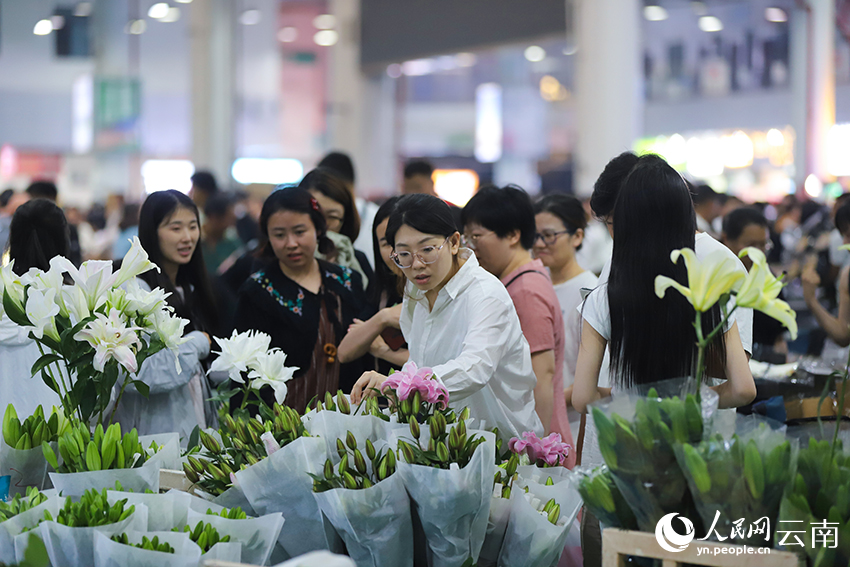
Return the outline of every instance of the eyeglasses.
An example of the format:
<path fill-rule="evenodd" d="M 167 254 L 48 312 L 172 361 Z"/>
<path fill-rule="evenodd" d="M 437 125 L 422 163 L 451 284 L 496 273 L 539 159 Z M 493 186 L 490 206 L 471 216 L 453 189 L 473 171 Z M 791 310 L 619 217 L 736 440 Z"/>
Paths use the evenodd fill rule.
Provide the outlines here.
<path fill-rule="evenodd" d="M 461 240 L 461 244 L 465 247 L 475 250 L 478 244 L 479 240 L 491 234 L 495 234 L 491 231 L 488 231 L 482 234 L 466 234 L 462 235 Z"/>
<path fill-rule="evenodd" d="M 433 264 L 439 257 L 439 253 L 449 239 L 448 236 L 440 246 L 427 246 L 414 253 L 407 251 L 398 252 L 394 251 L 389 256 L 397 266 L 401 268 L 408 268 L 412 267 L 415 258 L 418 258 L 423 264 L 428 265 Z"/>
<path fill-rule="evenodd" d="M 542 239 L 544 244 L 548 246 L 554 245 L 559 236 L 563 234 L 570 234 L 569 230 L 555 232 L 545 231 L 541 233 L 536 233 L 535 235 L 534 244 L 536 244 L 539 239 Z"/>

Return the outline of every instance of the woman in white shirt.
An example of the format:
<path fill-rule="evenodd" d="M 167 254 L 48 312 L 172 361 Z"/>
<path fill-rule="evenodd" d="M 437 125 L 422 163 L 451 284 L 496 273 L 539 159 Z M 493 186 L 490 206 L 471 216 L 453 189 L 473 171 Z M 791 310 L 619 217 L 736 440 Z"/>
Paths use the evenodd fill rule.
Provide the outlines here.
<path fill-rule="evenodd" d="M 695 246 L 695 215 L 687 186 L 679 174 L 658 156 L 649 155 L 641 157 L 622 183 L 613 213 L 614 247 L 610 277 L 607 284 L 596 288 L 589 296 L 583 310 L 584 319 L 573 394 L 573 406 L 585 413 L 589 404 L 610 393 L 598 387 L 597 379 L 606 346 L 610 341 L 611 381 L 615 387 L 628 387 L 692 374 L 696 355 L 693 309 L 684 297 L 672 292 L 659 299 L 653 290 L 656 275 L 665 275 L 687 285 L 687 275 L 683 263 L 673 264 L 669 258 L 672 250 Z M 716 387 L 721 408 L 743 406 L 756 396 L 755 386 L 739 336 L 737 324 L 733 322 L 709 349 L 709 371 L 727 380 Z M 720 310 L 716 305 L 704 319 L 706 328 L 713 328 L 720 319 Z"/>
<path fill-rule="evenodd" d="M 474 253 L 460 246 L 460 238 L 450 209 L 445 202 L 433 196 L 418 194 L 401 197 L 388 223 L 385 237 L 394 250 L 392 257 L 408 280 L 400 317 L 401 330 L 408 343 L 411 360 L 421 367 L 430 367 L 449 392 L 451 406 L 457 409 L 469 407 L 471 417 L 481 421 L 475 427 L 498 428 L 504 440 L 531 430 L 542 435 L 543 427 L 535 411 L 533 392 L 536 384 L 529 347 L 522 333 L 519 320 L 508 292 L 497 278 L 480 267 Z M 374 395 L 374 388 L 379 390 L 387 376 L 375 372 L 366 372 L 355 384 L 351 393 L 352 403 L 359 403 L 364 395 Z"/>

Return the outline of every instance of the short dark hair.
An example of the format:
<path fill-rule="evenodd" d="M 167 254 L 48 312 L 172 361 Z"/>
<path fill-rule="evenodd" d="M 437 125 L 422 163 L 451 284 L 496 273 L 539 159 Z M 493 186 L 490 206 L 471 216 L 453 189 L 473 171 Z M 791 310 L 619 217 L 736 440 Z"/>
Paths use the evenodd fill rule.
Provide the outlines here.
<path fill-rule="evenodd" d="M 15 192 L 13 189 L 9 188 L 0 193 L 0 208 L 6 207 L 11 199 Z"/>
<path fill-rule="evenodd" d="M 751 207 L 742 207 L 728 213 L 723 219 L 722 226 L 722 231 L 726 238 L 730 240 L 735 240 L 739 238 L 743 232 L 748 226 L 753 224 L 769 228 L 769 223 L 764 215 L 756 209 Z"/>
<path fill-rule="evenodd" d="M 260 256 L 269 259 L 276 257 L 269 241 L 268 232 L 268 223 L 271 216 L 280 211 L 290 211 L 309 215 L 316 231 L 319 252 L 326 255 L 332 253 L 335 249 L 333 244 L 327 236 L 327 227 L 325 219 L 317 202 L 308 191 L 302 188 L 289 186 L 280 186 L 264 202 L 259 220 L 261 244 L 258 249 Z"/>
<path fill-rule="evenodd" d="M 431 178 L 435 169 L 432 164 L 423 160 L 415 160 L 409 162 L 405 165 L 403 174 L 405 179 L 409 179 L 417 175 L 421 175 L 426 177 Z"/>
<path fill-rule="evenodd" d="M 842 235 L 846 234 L 849 229 L 850 231 L 850 202 L 846 202 L 839 207 L 835 215 L 835 223 L 836 227 Z"/>
<path fill-rule="evenodd" d="M 40 180 L 30 184 L 26 191 L 33 199 L 47 199 L 55 202 L 58 197 L 58 191 L 56 185 L 52 181 Z"/>
<path fill-rule="evenodd" d="M 357 239 L 361 228 L 361 222 L 352 193 L 348 189 L 341 178 L 328 168 L 319 167 L 309 172 L 303 179 L 297 187 L 308 191 L 315 190 L 332 200 L 342 205 L 344 209 L 344 217 L 342 226 L 339 232 L 349 238 L 352 242 Z"/>
<path fill-rule="evenodd" d="M 633 152 L 623 152 L 609 161 L 595 182 L 590 201 L 591 209 L 596 217 L 601 218 L 610 215 L 614 208 L 622 183 L 632 169 L 639 162 L 639 157 Z"/>
<path fill-rule="evenodd" d="M 387 242 L 394 247 L 396 234 L 400 227 L 406 225 L 425 234 L 439 235 L 448 238 L 458 231 L 451 208 L 442 199 L 426 194 L 411 194 L 400 197 L 396 204 L 395 209 L 390 213 L 386 233 Z"/>
<path fill-rule="evenodd" d="M 559 218 L 571 235 L 579 229 L 585 229 L 587 225 L 587 216 L 581 201 L 572 195 L 564 194 L 550 194 L 537 201 L 534 206 L 534 214 L 536 215 L 543 212 L 547 212 Z M 581 249 L 581 245 L 576 249 Z"/>
<path fill-rule="evenodd" d="M 11 259 L 15 261 L 13 269 L 19 276 L 25 273 L 31 268 L 37 268 L 43 271 L 48 271 L 51 258 L 58 256 L 68 257 L 70 252 L 69 229 L 65 215 L 55 203 L 48 199 L 37 198 L 29 201 L 18 208 L 12 218 L 9 231 L 9 254 Z"/>
<path fill-rule="evenodd" d="M 353 184 L 355 181 L 355 175 L 353 163 L 349 155 L 341 152 L 336 151 L 328 153 L 318 164 L 317 167 L 326 168 L 330 170 L 344 181 Z"/>
<path fill-rule="evenodd" d="M 191 177 L 192 185 L 198 190 L 211 195 L 217 193 L 219 190 L 215 177 L 211 172 L 203 170 L 195 172 Z"/>
<path fill-rule="evenodd" d="M 221 217 L 225 215 L 230 207 L 234 206 L 234 201 L 233 196 L 223 192 L 219 192 L 211 195 L 204 205 L 204 214 L 208 217 Z"/>
<path fill-rule="evenodd" d="M 721 202 L 722 197 L 707 184 L 698 184 L 692 192 L 692 199 L 695 207 L 713 201 Z"/>
<path fill-rule="evenodd" d="M 514 231 L 519 231 L 521 245 L 526 249 L 533 248 L 536 229 L 534 211 L 531 200 L 527 193 L 518 186 L 510 185 L 500 188 L 489 184 L 479 189 L 462 210 L 461 219 L 464 227 L 471 223 L 476 223 L 493 232 L 500 238 L 504 238 Z"/>

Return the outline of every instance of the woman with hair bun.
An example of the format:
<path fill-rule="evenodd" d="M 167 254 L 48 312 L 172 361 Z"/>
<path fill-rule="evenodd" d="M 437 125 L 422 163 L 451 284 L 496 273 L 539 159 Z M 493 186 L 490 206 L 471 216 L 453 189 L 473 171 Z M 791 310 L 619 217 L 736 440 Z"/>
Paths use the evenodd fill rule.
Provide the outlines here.
<path fill-rule="evenodd" d="M 239 290 L 235 327 L 237 331 L 258 330 L 271 336 L 271 347 L 278 347 L 287 354 L 286 365 L 300 368 L 289 383 L 286 404 L 302 412 L 314 398 L 323 397 L 325 392 L 348 391 L 363 369 L 359 360 L 346 364 L 340 364 L 337 348 L 349 325 L 357 318 L 364 320 L 370 317 L 359 273 L 314 257 L 317 250 L 323 254 L 333 253 L 333 245 L 326 235 L 326 222 L 318 202 L 304 189 L 289 187 L 275 191 L 264 203 L 260 219 L 262 244 L 259 253 L 268 264 L 249 278 Z M 265 388 L 261 393 L 264 399 L 273 400 L 271 389 Z"/>

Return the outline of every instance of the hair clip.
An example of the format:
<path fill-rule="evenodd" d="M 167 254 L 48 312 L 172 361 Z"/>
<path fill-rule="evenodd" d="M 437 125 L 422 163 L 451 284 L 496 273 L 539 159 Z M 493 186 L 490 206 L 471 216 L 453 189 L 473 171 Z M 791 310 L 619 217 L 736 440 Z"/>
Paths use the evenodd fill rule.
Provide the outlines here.
<path fill-rule="evenodd" d="M 311 197 L 310 200 L 311 205 L 313 209 L 314 210 L 318 212 L 319 210 L 319 205 L 317 200 L 313 197 Z"/>

